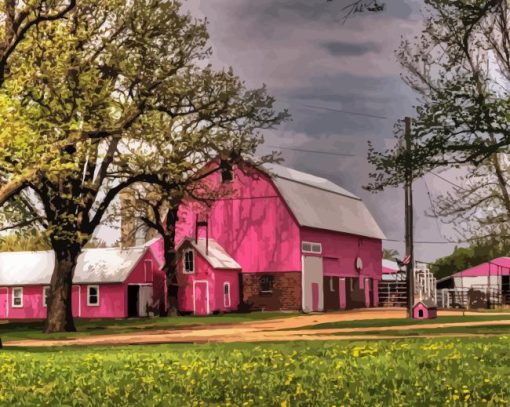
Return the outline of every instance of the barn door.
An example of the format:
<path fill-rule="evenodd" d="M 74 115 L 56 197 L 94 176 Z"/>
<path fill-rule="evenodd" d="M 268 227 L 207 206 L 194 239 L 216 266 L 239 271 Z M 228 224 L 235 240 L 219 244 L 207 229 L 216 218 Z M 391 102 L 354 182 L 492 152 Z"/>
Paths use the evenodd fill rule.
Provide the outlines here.
<path fill-rule="evenodd" d="M 319 311 L 319 284 L 317 283 L 313 283 L 311 284 L 312 288 L 312 311 L 315 312 Z"/>
<path fill-rule="evenodd" d="M 346 307 L 346 279 L 344 278 L 340 278 L 339 281 L 339 305 L 340 309 L 345 309 Z"/>
<path fill-rule="evenodd" d="M 81 287 L 79 286 L 72 286 L 72 299 L 71 297 L 72 303 L 72 313 L 73 317 L 77 318 L 81 317 L 81 294 L 80 296 Z"/>
<path fill-rule="evenodd" d="M 205 315 L 209 314 L 209 309 L 208 286 L 208 281 L 193 281 L 194 303 L 194 315 Z"/>
<path fill-rule="evenodd" d="M 4 319 L 8 317 L 8 288 L 0 288 L 0 319 Z"/>
<path fill-rule="evenodd" d="M 323 289 L 323 259 L 315 256 L 303 256 L 302 259 L 303 268 L 302 277 L 302 307 L 304 312 L 317 311 L 322 311 L 324 306 Z"/>

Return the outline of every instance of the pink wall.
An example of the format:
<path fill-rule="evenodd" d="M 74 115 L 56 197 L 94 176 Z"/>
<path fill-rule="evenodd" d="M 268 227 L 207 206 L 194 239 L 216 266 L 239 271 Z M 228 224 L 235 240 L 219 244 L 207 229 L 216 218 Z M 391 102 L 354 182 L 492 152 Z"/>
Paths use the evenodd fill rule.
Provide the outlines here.
<path fill-rule="evenodd" d="M 209 263 L 195 252 L 195 269 L 194 273 L 183 273 L 183 265 L 182 258 L 179 256 L 177 260 L 177 281 L 179 286 L 178 291 L 178 306 L 180 311 L 187 312 L 193 312 L 194 308 L 193 299 L 194 298 L 193 291 L 193 281 L 202 280 L 208 281 L 208 288 L 209 300 L 214 296 L 212 276 L 213 270 Z"/>
<path fill-rule="evenodd" d="M 234 180 L 230 185 L 231 193 L 228 197 L 217 200 L 209 213 L 209 236 L 217 241 L 241 266 L 243 272 L 294 271 L 301 271 L 301 265 L 299 235 L 299 227 L 293 216 L 269 178 L 260 172 L 245 174 L 240 170 L 236 168 Z M 179 243 L 186 236 L 195 236 L 195 215 L 197 208 L 191 205 L 182 206 L 179 212 L 179 221 L 176 233 L 176 239 Z M 220 181 L 219 174 L 213 174 L 210 181 L 217 185 Z"/>
<path fill-rule="evenodd" d="M 214 270 L 214 294 L 212 298 L 214 299 L 214 311 L 228 311 L 237 310 L 239 305 L 239 299 L 240 295 L 239 288 L 239 272 L 232 270 Z M 224 302 L 224 284 L 228 282 L 230 285 L 230 306 Z"/>
<path fill-rule="evenodd" d="M 124 308 L 125 298 L 125 287 L 121 284 L 102 284 L 99 289 L 99 306 L 87 306 L 87 285 L 74 285 L 72 293 L 73 316 L 77 318 L 123 318 L 127 313 Z M 47 309 L 43 304 L 43 286 L 23 286 L 23 307 L 19 308 L 12 306 L 12 297 L 13 287 L 7 287 L 8 291 L 8 315 L 0 315 L 0 319 L 42 319 L 46 318 Z M 5 293 L 5 287 L 0 288 L 1 293 Z"/>
<path fill-rule="evenodd" d="M 301 233 L 301 241 L 317 242 L 322 244 L 322 253 L 325 276 L 356 277 L 362 276 L 378 280 L 380 280 L 382 275 L 382 242 L 379 240 L 336 232 L 307 228 L 302 228 Z M 355 267 L 355 261 L 357 256 L 361 257 L 363 264 L 363 268 L 360 274 Z"/>

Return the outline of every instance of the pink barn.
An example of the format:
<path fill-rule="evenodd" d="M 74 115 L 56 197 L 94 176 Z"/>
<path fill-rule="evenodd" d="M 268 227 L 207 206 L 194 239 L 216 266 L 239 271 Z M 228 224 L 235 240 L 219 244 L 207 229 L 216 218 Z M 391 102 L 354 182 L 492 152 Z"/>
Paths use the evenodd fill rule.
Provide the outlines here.
<path fill-rule="evenodd" d="M 166 309 L 166 275 L 160 270 L 160 266 L 150 247 L 135 247 L 124 250 L 116 248 L 86 249 L 79 257 L 75 273 L 72 295 L 73 316 L 79 318 L 120 318 L 158 314 Z M 54 254 L 50 251 L 38 252 L 0 252 L 0 319 L 42 319 L 46 317 L 47 308 L 46 304 L 50 281 L 54 264 Z"/>
<path fill-rule="evenodd" d="M 381 278 L 382 245 L 383 233 L 360 198 L 325 179 L 277 165 L 266 165 L 262 171 L 245 164 L 229 172 L 216 173 L 210 176 L 212 186 L 227 185 L 233 192 L 226 197 L 217 199 L 206 213 L 195 203 L 189 202 L 180 208 L 176 240 L 182 243 L 178 253 L 180 261 L 179 290 L 179 306 L 180 310 L 207 313 L 222 310 L 248 309 L 321 311 L 374 306 L 378 306 L 378 288 Z M 218 255 L 232 266 L 227 269 L 215 266 L 213 259 Z M 208 241 L 209 253 L 204 249 Z"/>

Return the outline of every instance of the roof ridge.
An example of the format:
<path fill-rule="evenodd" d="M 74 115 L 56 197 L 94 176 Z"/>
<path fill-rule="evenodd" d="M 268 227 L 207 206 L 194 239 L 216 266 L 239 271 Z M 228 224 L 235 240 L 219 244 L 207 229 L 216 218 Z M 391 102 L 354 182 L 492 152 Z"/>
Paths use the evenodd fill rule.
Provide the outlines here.
<path fill-rule="evenodd" d="M 362 201 L 362 199 L 354 194 L 350 195 L 341 193 L 337 191 L 333 191 L 329 189 L 310 184 L 305 182 L 296 180 L 289 177 L 287 177 L 275 174 L 275 177 L 287 180 L 291 182 L 297 183 L 308 187 L 313 188 L 327 192 L 346 197 L 347 198 L 359 201 Z M 343 189 L 343 188 L 329 180 L 325 178 L 317 177 L 332 183 L 337 186 Z M 314 174 L 310 174 L 308 175 L 312 175 Z"/>

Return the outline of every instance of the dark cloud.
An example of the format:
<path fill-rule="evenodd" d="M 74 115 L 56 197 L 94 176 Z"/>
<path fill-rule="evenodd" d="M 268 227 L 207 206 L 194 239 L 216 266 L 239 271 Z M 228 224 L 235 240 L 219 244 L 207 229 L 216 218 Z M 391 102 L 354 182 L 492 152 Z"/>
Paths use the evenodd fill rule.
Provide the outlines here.
<path fill-rule="evenodd" d="M 331 55 L 338 56 L 358 56 L 366 54 L 375 51 L 379 50 L 379 46 L 377 44 L 369 42 L 359 43 L 353 43 L 338 41 L 330 41 L 319 44 L 328 51 Z"/>
<path fill-rule="evenodd" d="M 420 26 L 418 11 L 424 0 L 386 0 L 386 10 L 381 14 L 359 14 L 342 23 L 343 8 L 350 0 L 215 0 L 188 0 L 185 4 L 196 17 L 207 17 L 214 55 L 212 62 L 215 67 L 232 66 L 237 74 L 251 87 L 266 83 L 270 92 L 277 98 L 279 108 L 288 108 L 294 120 L 275 130 L 266 132 L 267 145 L 261 147 L 259 153 L 264 154 L 272 150 L 269 145 L 289 146 L 303 149 L 354 154 L 350 157 L 282 150 L 285 165 L 328 178 L 363 198 L 389 238 L 404 238 L 402 189 L 394 189 L 373 195 L 361 188 L 369 182 L 370 165 L 367 161 L 367 141 L 371 140 L 377 149 L 384 150 L 393 137 L 393 126 L 396 120 L 406 115 L 412 115 L 416 97 L 401 81 L 399 75 L 401 68 L 395 60 L 394 52 L 403 37 L 415 36 Z M 434 221 L 423 215 L 429 207 L 427 191 L 422 182 L 415 187 L 416 207 L 415 223 L 417 240 L 443 240 Z M 449 246 L 419 246 L 417 256 L 429 260 L 444 253 Z M 386 119 L 372 118 L 347 112 L 382 116 Z"/>

